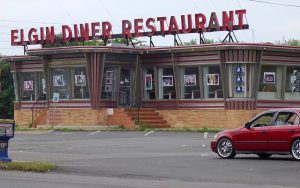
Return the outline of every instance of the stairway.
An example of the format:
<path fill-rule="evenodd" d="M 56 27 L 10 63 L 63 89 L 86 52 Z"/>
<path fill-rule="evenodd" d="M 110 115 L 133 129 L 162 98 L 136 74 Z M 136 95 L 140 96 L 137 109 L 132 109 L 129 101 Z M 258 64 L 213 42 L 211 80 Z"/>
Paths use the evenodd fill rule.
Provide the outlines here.
<path fill-rule="evenodd" d="M 168 121 L 164 120 L 162 116 L 157 112 L 153 109 L 144 108 L 140 108 L 139 111 L 139 112 L 136 110 L 133 111 L 132 109 L 127 111 L 128 114 L 134 122 L 135 121 L 137 122 L 135 123 L 146 128 L 168 128 L 171 126 L 166 122 Z M 140 115 L 138 116 L 137 114 L 137 112 Z M 139 122 L 137 118 L 138 117 L 139 117 Z"/>

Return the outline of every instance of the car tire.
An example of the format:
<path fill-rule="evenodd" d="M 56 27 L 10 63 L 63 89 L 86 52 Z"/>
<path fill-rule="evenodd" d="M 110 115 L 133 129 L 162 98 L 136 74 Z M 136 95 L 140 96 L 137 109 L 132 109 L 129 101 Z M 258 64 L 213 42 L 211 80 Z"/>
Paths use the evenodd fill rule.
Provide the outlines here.
<path fill-rule="evenodd" d="M 291 151 L 292 157 L 296 160 L 300 160 L 300 140 L 299 138 L 295 140 L 294 140 L 291 146 Z"/>
<path fill-rule="evenodd" d="M 260 154 L 256 154 L 262 159 L 266 159 L 270 158 L 272 154 L 262 153 L 258 153 Z"/>
<path fill-rule="evenodd" d="M 218 142 L 217 143 L 217 152 L 220 157 L 225 159 L 229 159 L 234 158 L 236 154 L 235 151 L 234 146 L 232 142 L 229 138 L 227 138 L 223 137 L 225 138 L 220 138 Z"/>

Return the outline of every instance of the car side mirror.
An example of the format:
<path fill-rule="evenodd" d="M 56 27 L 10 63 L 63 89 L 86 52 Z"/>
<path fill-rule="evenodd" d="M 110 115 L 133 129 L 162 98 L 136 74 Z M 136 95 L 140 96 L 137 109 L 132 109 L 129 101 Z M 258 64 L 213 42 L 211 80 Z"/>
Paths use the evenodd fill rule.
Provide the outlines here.
<path fill-rule="evenodd" d="M 244 127 L 248 129 L 250 128 L 251 123 L 249 122 L 247 122 Z"/>

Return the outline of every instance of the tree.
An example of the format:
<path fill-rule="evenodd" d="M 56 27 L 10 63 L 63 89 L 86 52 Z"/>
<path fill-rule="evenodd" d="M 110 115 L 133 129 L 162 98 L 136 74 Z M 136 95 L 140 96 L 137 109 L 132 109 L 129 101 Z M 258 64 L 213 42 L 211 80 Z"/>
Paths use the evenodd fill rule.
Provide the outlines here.
<path fill-rule="evenodd" d="M 276 41 L 275 44 L 280 45 L 295 46 L 300 46 L 300 40 L 294 39 L 285 40 L 284 38 L 280 41 Z"/>
<path fill-rule="evenodd" d="M 62 34 L 57 34 L 55 37 L 55 44 L 47 44 L 42 47 L 45 48 L 51 48 L 58 47 L 75 46 L 105 46 L 105 44 L 103 40 L 96 40 L 80 41 L 73 41 L 65 43 L 62 43 Z M 110 39 L 109 42 L 110 43 L 123 44 L 127 44 L 127 40 L 123 38 L 118 38 L 114 39 Z M 137 46 L 140 46 L 142 42 L 142 41 L 137 40 L 136 38 L 131 38 L 132 42 Z"/>
<path fill-rule="evenodd" d="M 6 63 L 0 62 L 0 119 L 13 119 L 14 111 L 14 90 L 12 74 L 10 72 L 10 64 Z"/>

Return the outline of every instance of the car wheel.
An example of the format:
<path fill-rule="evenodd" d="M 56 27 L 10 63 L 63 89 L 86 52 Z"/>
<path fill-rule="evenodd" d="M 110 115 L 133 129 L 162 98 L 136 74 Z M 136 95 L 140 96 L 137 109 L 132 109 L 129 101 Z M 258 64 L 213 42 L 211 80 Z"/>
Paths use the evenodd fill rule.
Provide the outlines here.
<path fill-rule="evenodd" d="M 260 158 L 265 159 L 266 159 L 270 158 L 272 154 L 262 153 L 258 153 L 260 154 L 257 154 Z"/>
<path fill-rule="evenodd" d="M 222 138 L 218 141 L 217 146 L 217 152 L 220 157 L 223 158 L 227 159 L 232 158 L 235 156 L 235 150 L 233 144 L 231 140 L 227 138 Z"/>
<path fill-rule="evenodd" d="M 300 160 L 300 140 L 299 138 L 295 140 L 292 144 L 291 149 L 291 153 L 294 159 L 296 160 Z"/>

